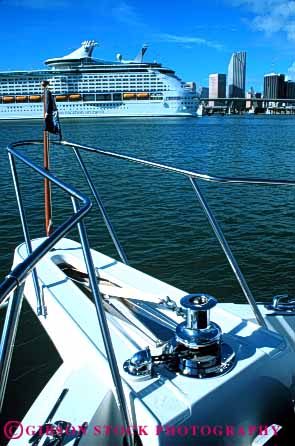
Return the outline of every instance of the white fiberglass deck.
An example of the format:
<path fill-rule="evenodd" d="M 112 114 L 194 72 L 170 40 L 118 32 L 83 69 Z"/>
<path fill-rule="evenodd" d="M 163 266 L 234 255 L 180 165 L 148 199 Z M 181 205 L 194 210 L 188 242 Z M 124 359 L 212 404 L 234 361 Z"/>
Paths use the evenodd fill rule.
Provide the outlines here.
<path fill-rule="evenodd" d="M 292 385 L 292 374 L 290 370 L 290 350 L 281 336 L 261 328 L 256 324 L 242 319 L 217 306 L 212 311 L 211 319 L 222 327 L 224 340 L 236 351 L 236 365 L 230 372 L 217 378 L 198 380 L 174 373 L 161 366 L 158 376 L 144 381 L 134 381 L 123 370 L 123 363 L 139 349 L 145 348 L 148 344 L 146 338 L 129 324 L 117 317 L 108 315 L 110 330 L 126 397 L 132 416 L 134 425 L 146 427 L 141 436 L 143 443 L 151 446 L 171 444 L 171 437 L 158 426 L 227 425 L 258 426 L 266 421 L 270 411 L 274 414 L 271 422 L 281 424 L 276 407 L 271 407 L 271 401 L 281 401 Z M 23 425 L 41 425 L 64 388 L 70 389 L 55 415 L 54 420 L 66 420 L 76 427 L 87 421 L 89 428 L 82 444 L 93 445 L 117 444 L 118 436 L 95 435 L 95 426 L 120 425 L 120 416 L 112 394 L 112 382 L 99 329 L 94 305 L 89 299 L 56 265 L 65 262 L 85 272 L 83 254 L 79 244 L 64 238 L 41 262 L 36 269 L 48 311 L 47 319 L 41 318 L 41 322 L 53 341 L 64 362 L 40 395 L 23 421 Z M 178 302 L 186 293 L 138 271 L 96 251 L 92 251 L 93 261 L 99 276 L 117 285 L 117 292 L 130 299 L 143 300 L 145 305 L 153 306 L 167 296 Z M 212 438 L 196 436 L 191 433 L 186 436 L 186 444 L 193 445 L 200 441 L 205 445 L 212 445 Z M 25 295 L 34 309 L 36 299 L 32 281 L 26 283 Z M 27 256 L 25 244 L 16 249 L 15 264 Z M 236 412 L 224 403 L 238 396 L 240 409 Z M 183 319 L 168 310 L 163 310 L 158 313 L 170 318 L 172 323 Z M 235 435 L 230 438 L 232 445 L 243 445 L 246 437 Z M 159 354 L 153 342 L 149 345 L 153 354 Z M 31 435 L 22 434 L 22 442 L 26 443 Z M 9 442 L 15 446 L 19 446 L 19 440 Z M 33 242 L 33 247 L 40 243 L 41 239 Z M 180 444 L 182 440 L 179 435 L 176 444 Z"/>

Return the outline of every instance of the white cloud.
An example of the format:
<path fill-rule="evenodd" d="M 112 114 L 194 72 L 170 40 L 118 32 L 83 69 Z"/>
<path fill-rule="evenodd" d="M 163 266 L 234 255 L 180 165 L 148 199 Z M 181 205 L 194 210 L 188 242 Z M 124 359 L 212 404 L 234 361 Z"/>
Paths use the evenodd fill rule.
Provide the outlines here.
<path fill-rule="evenodd" d="M 288 80 L 292 80 L 295 81 L 295 62 L 293 62 L 293 63 L 288 69 L 288 74 L 287 76 Z"/>
<path fill-rule="evenodd" d="M 253 29 L 263 32 L 269 36 L 277 32 L 284 32 L 290 41 L 295 41 L 295 0 L 229 0 L 233 6 L 244 6 L 252 15 L 249 23 Z"/>
<path fill-rule="evenodd" d="M 253 15 L 250 21 L 250 24 L 253 29 L 263 32 L 268 36 L 270 36 L 278 32 L 284 33 L 289 41 L 293 43 L 295 42 L 295 1 L 285 0 L 230 0 L 232 5 L 237 6 L 245 6 L 248 11 Z M 295 62 L 288 68 L 287 80 L 295 80 Z"/>
<path fill-rule="evenodd" d="M 234 6 L 240 6 L 244 5 L 255 14 L 263 14 L 267 12 L 269 12 L 274 8 L 278 8 L 278 10 L 284 11 L 288 11 L 294 2 L 293 0 L 230 0 L 230 3 Z"/>
<path fill-rule="evenodd" d="M 224 46 L 221 44 L 207 40 L 203 38 L 196 37 L 190 36 L 183 36 L 165 33 L 161 33 L 156 36 L 156 37 L 159 41 L 166 42 L 176 43 L 186 45 L 194 44 L 201 45 L 220 50 L 224 49 Z"/>
<path fill-rule="evenodd" d="M 126 24 L 134 26 L 143 26 L 143 24 L 141 18 L 133 6 L 130 5 L 126 2 L 123 1 L 120 3 L 112 9 L 113 16 L 119 21 Z"/>

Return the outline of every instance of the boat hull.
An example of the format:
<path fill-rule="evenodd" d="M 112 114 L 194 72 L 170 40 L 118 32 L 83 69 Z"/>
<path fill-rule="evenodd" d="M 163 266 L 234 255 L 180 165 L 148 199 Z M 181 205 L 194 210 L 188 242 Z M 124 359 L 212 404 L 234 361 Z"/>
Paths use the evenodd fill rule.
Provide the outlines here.
<path fill-rule="evenodd" d="M 107 104 L 103 102 L 85 102 L 81 101 L 71 102 L 70 101 L 58 102 L 59 117 L 64 118 L 76 117 L 80 118 L 99 117 L 120 117 L 118 118 L 127 117 L 197 117 L 196 106 L 187 107 L 177 101 L 160 101 L 138 100 L 127 100 L 129 101 L 111 102 Z M 0 104 L 0 119 L 6 120 L 15 119 L 29 119 L 42 118 L 43 114 L 43 103 L 28 103 L 18 104 Z"/>

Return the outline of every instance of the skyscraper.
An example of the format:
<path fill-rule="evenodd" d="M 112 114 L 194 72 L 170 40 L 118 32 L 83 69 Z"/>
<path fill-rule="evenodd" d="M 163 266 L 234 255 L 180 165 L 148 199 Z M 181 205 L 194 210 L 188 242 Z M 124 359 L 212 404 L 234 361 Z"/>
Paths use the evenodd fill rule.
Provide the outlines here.
<path fill-rule="evenodd" d="M 226 96 L 226 75 L 217 73 L 215 74 L 210 74 L 209 77 L 209 97 L 212 98 L 225 98 Z M 213 106 L 216 105 L 220 105 L 220 102 L 216 101 L 210 101 L 209 105 Z"/>
<path fill-rule="evenodd" d="M 239 97 L 245 97 L 245 90 L 246 68 L 246 51 L 240 52 L 234 52 L 231 58 L 228 69 L 228 98 Z"/>
<path fill-rule="evenodd" d="M 285 76 L 284 74 L 279 74 L 271 73 L 264 76 L 264 98 L 280 99 L 286 97 L 286 94 Z"/>
<path fill-rule="evenodd" d="M 201 99 L 204 98 L 208 98 L 209 96 L 209 88 L 207 87 L 200 86 L 198 90 L 199 96 Z"/>
<path fill-rule="evenodd" d="M 286 91 L 285 92 L 285 97 L 289 99 L 295 99 L 295 82 L 290 80 L 289 80 L 285 82 Z"/>

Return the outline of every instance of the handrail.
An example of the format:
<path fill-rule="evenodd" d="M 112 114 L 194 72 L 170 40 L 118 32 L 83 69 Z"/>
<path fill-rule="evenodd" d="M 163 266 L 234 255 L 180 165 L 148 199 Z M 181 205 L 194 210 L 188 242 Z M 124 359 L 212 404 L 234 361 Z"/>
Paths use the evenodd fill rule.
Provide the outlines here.
<path fill-rule="evenodd" d="M 0 305 L 13 291 L 6 313 L 4 328 L 2 334 L 0 348 L 0 412 L 3 404 L 15 338 L 18 325 L 23 296 L 24 280 L 30 272 L 49 250 L 77 224 L 85 262 L 90 281 L 100 328 L 112 377 L 118 404 L 121 411 L 124 427 L 128 433 L 128 427 L 133 424 L 128 408 L 110 334 L 96 277 L 85 226 L 82 220 L 93 206 L 89 198 L 53 175 L 49 171 L 37 166 L 26 157 L 15 150 L 16 145 L 10 144 L 7 149 L 10 161 L 19 210 L 28 253 L 28 257 L 11 272 L 0 285 Z M 61 225 L 42 243 L 33 252 L 19 186 L 14 158 L 18 159 L 43 177 L 48 179 L 54 184 L 70 195 L 75 213 Z M 134 433 L 132 432 L 127 440 L 129 446 L 134 445 Z M 35 290 L 38 298 L 37 274 L 36 276 Z M 83 207 L 79 206 L 78 201 L 82 201 Z"/>
<path fill-rule="evenodd" d="M 89 152 L 124 160 L 142 165 L 185 176 L 189 179 L 203 210 L 207 218 L 224 253 L 248 303 L 251 307 L 257 321 L 263 328 L 268 328 L 250 288 L 228 243 L 218 222 L 208 204 L 197 183 L 197 179 L 209 182 L 235 184 L 278 186 L 295 186 L 295 181 L 285 180 L 275 180 L 255 178 L 236 178 L 230 177 L 212 176 L 193 171 L 178 168 L 161 163 L 157 163 L 139 158 L 132 157 L 127 155 L 88 146 L 65 141 L 55 143 L 73 148 L 75 152 L 80 149 Z"/>
<path fill-rule="evenodd" d="M 9 144 L 8 149 L 21 219 L 28 252 L 28 257 L 9 274 L 0 286 L 0 306 L 9 294 L 14 293 L 9 302 L 1 343 L 0 364 L 0 371 L 4 384 L 0 385 L 0 406 L 5 391 L 8 369 L 10 363 L 11 351 L 15 336 L 22 299 L 22 292 L 23 282 L 27 276 L 50 249 L 71 229 L 76 225 L 78 226 L 81 244 L 94 298 L 96 310 L 119 404 L 123 414 L 125 427 L 132 425 L 124 395 L 119 372 L 104 311 L 97 283 L 85 227 L 82 220 L 91 207 L 91 202 L 87 197 L 57 178 L 48 171 L 37 166 L 26 157 L 15 150 L 16 147 L 43 144 L 43 140 L 28 140 Z M 198 199 L 236 277 L 249 304 L 252 308 L 258 322 L 261 326 L 266 327 L 263 317 L 232 252 L 224 236 L 220 227 L 198 185 L 197 180 L 220 183 L 286 186 L 295 186 L 295 181 L 287 180 L 275 180 L 255 178 L 239 178 L 212 176 L 196 172 L 146 160 L 114 152 L 65 141 L 51 141 L 51 145 L 69 147 L 73 149 L 78 161 L 101 212 L 114 243 L 123 262 L 127 264 L 127 259 L 114 231 L 101 200 L 96 190 L 79 152 L 81 150 L 127 161 L 185 176 L 189 179 Z M 14 162 L 15 157 L 44 177 L 47 178 L 70 195 L 75 213 L 61 225 L 43 242 L 32 252 L 29 235 Z M 78 200 L 82 201 L 83 207 L 79 209 Z M 38 296 L 37 284 L 35 288 Z M 134 438 L 130 437 L 132 443 Z"/>
<path fill-rule="evenodd" d="M 109 232 L 117 250 L 123 262 L 127 263 L 126 257 L 108 217 L 105 209 L 80 155 L 79 150 L 98 154 L 139 164 L 184 176 L 189 179 L 209 223 L 212 228 L 221 247 L 240 286 L 245 297 L 252 309 L 257 321 L 262 327 L 266 327 L 265 321 L 254 298 L 243 274 L 224 236 L 221 228 L 218 222 L 214 216 L 208 204 L 197 183 L 197 180 L 218 183 L 276 186 L 295 186 L 295 181 L 287 180 L 278 180 L 255 178 L 250 178 L 215 176 L 204 174 L 194 171 L 178 168 L 168 165 L 130 156 L 116 152 L 110 151 L 66 141 L 51 141 L 51 144 L 60 146 L 69 147 L 73 149 L 82 170 L 101 212 Z M 36 144 L 37 145 L 42 144 L 42 140 L 30 140 L 13 143 L 13 147 Z"/>
<path fill-rule="evenodd" d="M 164 164 L 133 157 L 127 155 L 87 146 L 66 141 L 61 141 L 59 142 L 55 141 L 54 144 L 58 145 L 69 146 L 77 149 L 81 149 L 86 151 L 120 159 L 123 159 L 132 162 L 144 165 L 148 167 L 152 167 L 193 178 L 211 182 L 224 183 L 245 184 L 276 185 L 295 186 L 295 181 L 285 180 L 274 180 L 254 178 L 247 178 L 214 176 L 200 173 L 198 172 L 178 168 Z"/>
<path fill-rule="evenodd" d="M 152 167 L 193 178 L 203 180 L 209 182 L 240 184 L 269 185 L 286 186 L 295 186 L 295 181 L 287 180 L 275 180 L 256 178 L 229 177 L 208 175 L 197 172 L 179 168 L 161 163 L 154 162 L 134 157 L 116 152 L 109 151 L 63 140 L 61 141 L 51 141 L 50 145 L 67 146 L 74 148 L 81 149 L 90 152 L 99 154 L 144 165 L 148 167 Z M 29 145 L 38 145 L 43 144 L 43 140 L 27 140 L 13 143 L 10 147 L 15 147 Z"/>
<path fill-rule="evenodd" d="M 256 178 L 240 178 L 217 176 L 213 176 L 185 169 L 181 169 L 161 163 L 154 162 L 111 151 L 91 147 L 66 141 L 62 141 L 55 144 L 72 147 L 74 151 L 81 150 L 120 159 L 169 172 L 185 176 L 189 179 L 204 212 L 224 253 L 248 303 L 251 307 L 257 321 L 262 327 L 267 328 L 266 323 L 253 295 L 250 288 L 228 243 L 218 222 L 208 204 L 197 183 L 197 179 L 209 182 L 231 184 L 259 185 L 274 186 L 295 186 L 295 181 L 287 180 L 275 180 Z"/>
<path fill-rule="evenodd" d="M 88 171 L 79 152 L 74 149 L 74 152 L 79 164 L 82 171 L 99 209 L 102 215 L 103 219 L 105 223 L 110 236 L 121 259 L 123 263 L 128 264 L 127 258 L 122 246 L 121 245 L 110 220 L 107 214 L 106 210 L 90 176 Z M 16 147 L 30 145 L 39 145 L 43 144 L 43 140 L 29 140 L 11 144 L 11 147 Z M 51 145 L 58 143 L 55 141 L 51 141 Z"/>
<path fill-rule="evenodd" d="M 36 265 L 54 246 L 61 239 L 90 211 L 92 204 L 89 198 L 85 194 L 81 193 L 71 186 L 59 179 L 49 172 L 31 162 L 28 158 L 12 149 L 14 145 L 12 144 L 8 146 L 8 153 L 22 161 L 25 164 L 30 167 L 42 176 L 48 179 L 70 195 L 81 201 L 83 206 L 62 224 L 46 239 L 20 264 L 15 267 L 6 277 L 2 283 L 0 283 L 0 305 L 4 302 L 7 297 L 21 284 Z"/>
<path fill-rule="evenodd" d="M 30 167 L 44 177 L 47 178 L 66 192 L 83 203 L 83 207 L 74 210 L 74 214 L 70 217 L 53 232 L 51 236 L 44 241 L 32 252 L 31 243 L 27 244 L 28 257 L 11 271 L 0 285 L 0 305 L 12 292 L 13 294 L 10 298 L 6 314 L 4 326 L 1 338 L 0 351 L 0 411 L 3 404 L 13 349 L 14 342 L 17 330 L 23 297 L 23 282 L 37 264 L 49 251 L 61 239 L 88 213 L 92 206 L 91 202 L 86 196 L 57 178 L 49 172 L 35 165 L 27 158 L 14 150 L 9 145 L 8 150 L 10 159 L 14 182 L 21 219 L 26 242 L 29 240 L 29 235 L 22 201 L 14 163 L 14 157 L 20 160 L 26 165 Z M 39 290 L 38 283 L 34 281 L 36 295 Z M 37 277 L 35 274 L 35 280 L 37 281 Z"/>

